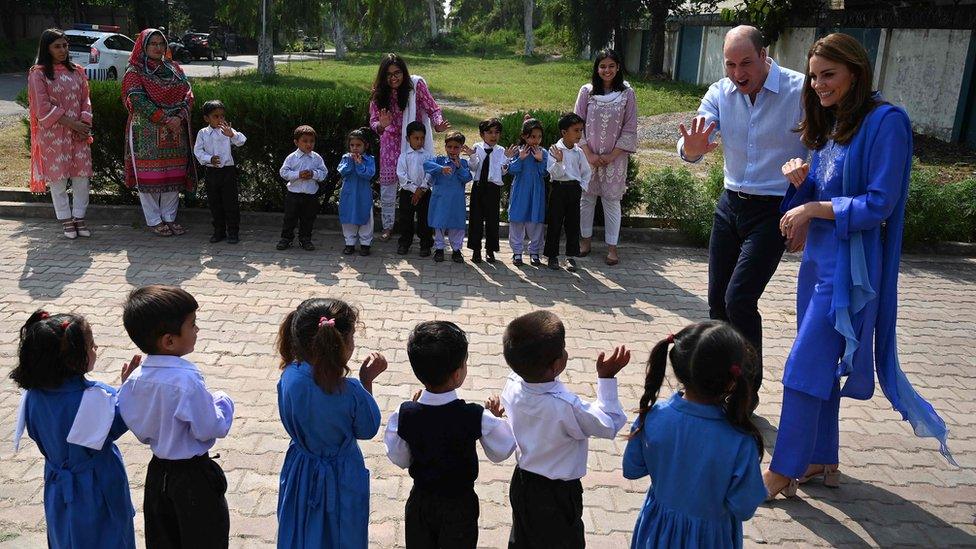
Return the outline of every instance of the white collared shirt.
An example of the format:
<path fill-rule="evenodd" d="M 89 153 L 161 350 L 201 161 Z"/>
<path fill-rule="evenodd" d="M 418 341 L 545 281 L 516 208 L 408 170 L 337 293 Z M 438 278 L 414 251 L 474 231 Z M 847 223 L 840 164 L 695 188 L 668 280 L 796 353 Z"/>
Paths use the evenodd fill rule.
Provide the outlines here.
<path fill-rule="evenodd" d="M 505 154 L 505 148 L 497 143 L 492 147 L 488 176 L 488 181 L 499 186 L 503 185 L 503 176 L 509 159 Z M 479 183 L 482 168 L 482 164 L 486 157 L 486 148 L 489 146 L 483 142 L 477 142 L 472 146 L 474 153 L 469 158 L 469 167 L 474 181 Z"/>
<path fill-rule="evenodd" d="M 510 425 L 503 419 L 495 417 L 486 409 L 483 413 L 481 424 L 481 436 L 480 441 L 486 456 L 493 462 L 498 463 L 508 458 L 515 449 L 515 440 Z M 390 416 L 384 436 L 384 441 L 387 448 L 387 454 L 391 461 L 398 466 L 405 469 L 409 467 L 412 459 L 408 443 L 398 435 L 398 410 Z M 424 405 L 433 406 L 440 406 L 448 404 L 458 399 L 456 391 L 451 391 L 444 393 L 433 393 L 423 390 L 417 402 Z"/>
<path fill-rule="evenodd" d="M 289 192 L 308 194 L 314 194 L 318 192 L 318 182 L 324 181 L 329 172 L 321 156 L 313 150 L 307 154 L 297 149 L 286 157 L 280 169 L 280 176 L 287 181 L 287 188 Z M 298 174 L 305 170 L 312 170 L 312 179 L 301 179 Z"/>
<path fill-rule="evenodd" d="M 240 146 L 246 142 L 246 136 L 242 133 L 232 129 L 233 137 L 227 137 L 220 128 L 214 128 L 209 125 L 199 130 L 194 146 L 194 154 L 200 164 L 210 167 L 222 167 L 235 165 L 231 145 Z M 220 156 L 219 165 L 215 166 L 210 163 L 213 156 Z"/>
<path fill-rule="evenodd" d="M 223 391 L 209 392 L 199 371 L 195 365 L 179 357 L 164 355 L 147 355 L 145 359 L 118 391 L 119 411 L 126 424 L 139 441 L 150 446 L 154 455 L 167 460 L 187 459 L 204 454 L 215 444 L 216 439 L 226 437 L 233 421 L 234 403 Z"/>
<path fill-rule="evenodd" d="M 558 380 L 544 383 L 528 383 L 516 374 L 511 373 L 501 396 L 516 442 L 516 456 L 519 468 L 556 480 L 576 480 L 586 475 L 589 437 L 612 439 L 628 420 L 618 399 L 616 379 L 597 379 L 597 402 L 587 403 L 571 392 Z"/>
<path fill-rule="evenodd" d="M 592 175 L 592 170 L 581 147 L 577 144 L 568 149 L 561 138 L 554 146 L 562 151 L 563 157 L 562 161 L 557 162 L 552 154 L 549 154 L 548 159 L 547 169 L 553 180 L 560 181 L 579 181 L 583 190 L 588 190 L 588 184 Z"/>
<path fill-rule="evenodd" d="M 401 189 L 410 192 L 414 192 L 419 188 L 430 188 L 429 184 L 431 176 L 424 171 L 424 162 L 434 159 L 434 155 L 424 149 L 415 150 L 412 149 L 400 155 L 397 162 L 396 171 L 399 183 Z"/>
<path fill-rule="evenodd" d="M 800 140 L 800 134 L 794 131 L 803 117 L 802 96 L 804 77 L 801 73 L 781 67 L 768 57 L 770 66 L 768 75 L 753 104 L 748 95 L 739 92 L 737 86 L 727 77 L 712 84 L 703 98 L 696 116 L 705 118 L 706 126 L 713 121 L 717 123 L 716 130 L 721 133 L 724 159 L 724 185 L 726 189 L 757 195 L 783 196 L 789 184 L 781 171 L 782 165 L 792 158 L 806 158 L 809 152 Z M 686 158 L 683 152 L 683 138 L 678 138 L 677 153 L 688 162 L 698 162 L 702 157 Z"/>

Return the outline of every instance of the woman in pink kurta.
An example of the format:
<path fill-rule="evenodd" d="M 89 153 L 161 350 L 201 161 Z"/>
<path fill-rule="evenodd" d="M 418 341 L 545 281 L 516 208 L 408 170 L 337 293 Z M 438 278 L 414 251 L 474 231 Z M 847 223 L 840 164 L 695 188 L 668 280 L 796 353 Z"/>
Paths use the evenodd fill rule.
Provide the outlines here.
<path fill-rule="evenodd" d="M 380 137 L 379 174 L 381 211 L 383 227 L 382 240 L 388 240 L 393 229 L 397 199 L 397 183 L 396 166 L 399 155 L 409 147 L 406 137 L 405 128 L 408 123 L 415 120 L 424 123 L 426 128 L 425 149 L 434 154 L 432 130 L 442 132 L 450 128 L 450 124 L 443 116 L 440 108 L 431 95 L 423 77 L 410 75 L 404 60 L 394 52 L 383 57 L 376 77 L 369 106 L 371 127 Z"/>
<path fill-rule="evenodd" d="M 602 203 L 605 222 L 605 241 L 608 246 L 606 261 L 607 265 L 616 265 L 619 261 L 617 246 L 622 215 L 621 200 L 625 193 L 629 155 L 637 151 L 637 109 L 635 92 L 623 78 L 623 65 L 620 56 L 614 50 L 604 49 L 597 54 L 594 64 L 592 82 L 580 87 L 574 111 L 585 120 L 584 139 L 581 145 L 594 171 L 588 187 L 581 200 L 581 256 L 587 256 L 591 249 L 594 213 L 598 196 Z"/>
<path fill-rule="evenodd" d="M 67 38 L 60 29 L 47 29 L 40 36 L 36 65 L 29 70 L 28 81 L 29 114 L 31 135 L 31 173 L 30 188 L 32 192 L 45 192 L 49 187 L 57 217 L 61 222 L 64 235 L 70 239 L 92 236 L 84 221 L 89 198 L 89 180 L 92 174 L 92 162 L 90 149 L 92 114 L 88 82 L 83 68 L 70 62 Z M 69 199 L 67 189 L 69 178 L 72 186 L 73 205 Z"/>

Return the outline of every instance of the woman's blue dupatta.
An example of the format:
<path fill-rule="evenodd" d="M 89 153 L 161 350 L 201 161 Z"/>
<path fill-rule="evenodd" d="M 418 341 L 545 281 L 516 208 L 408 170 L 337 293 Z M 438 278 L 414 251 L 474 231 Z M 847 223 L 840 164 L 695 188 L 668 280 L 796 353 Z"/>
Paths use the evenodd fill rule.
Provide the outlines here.
<path fill-rule="evenodd" d="M 835 322 L 834 327 L 846 340 L 843 357 L 838 367 L 838 377 L 852 373 L 854 354 L 860 344 L 852 319 L 875 297 L 879 298 L 875 334 L 875 368 L 882 391 L 892 405 L 912 426 L 917 437 L 935 437 L 940 442 L 940 451 L 949 463 L 958 466 L 947 446 L 948 430 L 945 423 L 930 404 L 914 389 L 902 370 L 898 359 L 896 337 L 897 303 L 897 283 L 903 234 L 904 218 L 912 158 L 910 153 L 904 159 L 905 165 L 901 196 L 883 228 L 883 247 L 881 288 L 872 288 L 865 253 L 863 231 L 851 232 L 848 239 L 839 239 L 832 306 Z M 853 197 L 867 193 L 869 157 L 882 122 L 889 115 L 907 125 L 907 134 L 911 140 L 911 130 L 908 115 L 902 108 L 882 103 L 867 116 L 851 142 L 843 169 L 843 196 Z"/>

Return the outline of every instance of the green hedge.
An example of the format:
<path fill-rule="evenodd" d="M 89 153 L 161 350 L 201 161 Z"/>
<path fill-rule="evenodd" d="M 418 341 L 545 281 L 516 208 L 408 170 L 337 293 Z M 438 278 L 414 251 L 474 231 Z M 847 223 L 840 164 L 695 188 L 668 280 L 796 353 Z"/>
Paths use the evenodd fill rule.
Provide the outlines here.
<path fill-rule="evenodd" d="M 365 125 L 368 120 L 368 96 L 360 90 L 332 87 L 325 83 L 318 89 L 295 89 L 236 82 L 195 80 L 192 85 L 195 99 L 190 128 L 195 134 L 204 124 L 200 110 L 205 101 L 219 98 L 226 106 L 228 120 L 248 138 L 244 146 L 234 149 L 235 161 L 240 171 L 241 201 L 249 210 L 276 211 L 282 209 L 285 186 L 278 173 L 284 158 L 294 150 L 293 129 L 300 124 L 309 124 L 317 130 L 316 151 L 322 155 L 330 171 L 326 193 L 330 198 L 338 178 L 335 168 L 345 149 L 344 135 L 352 129 Z M 138 202 L 131 191 L 125 188 L 123 167 L 124 135 L 127 112 L 120 99 L 120 84 L 116 82 L 90 82 L 94 118 L 92 151 L 94 174 L 92 183 L 95 190 L 112 196 L 109 201 L 129 203 Z M 200 184 L 197 196 L 188 196 L 187 201 L 192 203 L 203 198 L 204 188 Z"/>
<path fill-rule="evenodd" d="M 976 178 L 944 184 L 937 182 L 938 174 L 934 169 L 922 166 L 916 161 L 912 171 L 905 217 L 904 247 L 910 249 L 922 245 L 945 241 L 976 242 Z M 673 220 L 676 227 L 698 245 L 707 245 L 712 223 L 714 208 L 723 188 L 723 174 L 720 168 L 714 167 L 705 178 L 697 177 L 686 169 L 666 168 L 652 171 L 637 182 L 647 200 L 646 212 L 650 215 Z"/>

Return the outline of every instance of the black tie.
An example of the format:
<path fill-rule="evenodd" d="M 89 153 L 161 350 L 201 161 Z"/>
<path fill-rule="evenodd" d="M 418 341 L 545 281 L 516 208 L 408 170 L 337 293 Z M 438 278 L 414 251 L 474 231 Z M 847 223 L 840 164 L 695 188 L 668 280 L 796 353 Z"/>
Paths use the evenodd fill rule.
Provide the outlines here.
<path fill-rule="evenodd" d="M 485 152 L 485 157 L 482 165 L 479 178 L 480 182 L 484 183 L 488 182 L 490 163 L 490 159 L 492 148 L 487 147 L 483 149 Z"/>

